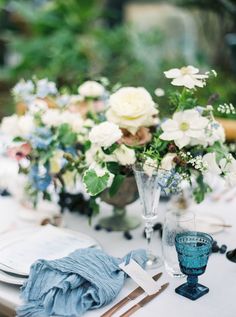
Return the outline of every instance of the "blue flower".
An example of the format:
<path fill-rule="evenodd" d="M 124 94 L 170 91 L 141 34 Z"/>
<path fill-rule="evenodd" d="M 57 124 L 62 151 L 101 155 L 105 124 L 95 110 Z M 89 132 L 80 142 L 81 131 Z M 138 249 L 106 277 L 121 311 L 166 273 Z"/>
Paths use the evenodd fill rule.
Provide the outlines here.
<path fill-rule="evenodd" d="M 179 187 L 180 181 L 181 183 L 182 178 L 180 174 L 175 172 L 175 170 L 171 169 L 173 170 L 161 172 L 159 174 L 159 186 L 160 186 L 162 191 L 167 195 L 168 195 L 171 193 L 178 193 L 180 189 Z"/>
<path fill-rule="evenodd" d="M 50 144 L 52 140 L 52 132 L 47 128 L 41 127 L 43 128 L 37 128 L 34 134 L 30 137 L 31 143 L 33 148 L 40 149 L 47 149 Z"/>
<path fill-rule="evenodd" d="M 52 180 L 51 176 L 50 176 L 48 167 L 42 167 L 40 171 L 38 164 L 36 164 L 32 166 L 29 176 L 32 184 L 37 190 L 42 191 L 42 192 L 46 190 L 50 184 Z"/>

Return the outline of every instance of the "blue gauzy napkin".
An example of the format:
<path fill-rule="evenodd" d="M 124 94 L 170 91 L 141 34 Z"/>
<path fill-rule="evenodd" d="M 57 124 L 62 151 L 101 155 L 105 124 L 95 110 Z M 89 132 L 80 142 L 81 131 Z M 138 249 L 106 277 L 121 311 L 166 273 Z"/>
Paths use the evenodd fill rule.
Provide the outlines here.
<path fill-rule="evenodd" d="M 18 308 L 17 313 L 17 317 L 41 317 L 52 316 L 79 317 L 88 310 L 101 307 L 109 303 L 116 298 L 122 287 L 127 276 L 119 267 L 119 264 L 132 258 L 144 268 L 147 259 L 145 251 L 141 249 L 133 251 L 127 255 L 122 259 L 120 259 L 107 255 L 104 251 L 92 248 L 86 249 L 80 249 L 61 259 L 48 261 L 46 260 L 37 260 L 31 267 L 29 278 L 22 288 L 22 297 L 25 303 L 22 307 Z"/>

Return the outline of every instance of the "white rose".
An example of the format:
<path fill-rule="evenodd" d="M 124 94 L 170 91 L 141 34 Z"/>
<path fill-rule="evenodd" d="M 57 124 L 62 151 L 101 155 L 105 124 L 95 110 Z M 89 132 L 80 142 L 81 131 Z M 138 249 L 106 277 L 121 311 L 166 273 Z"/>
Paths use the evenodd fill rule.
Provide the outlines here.
<path fill-rule="evenodd" d="M 46 126 L 53 127 L 57 127 L 62 124 L 66 123 L 69 124 L 74 132 L 81 132 L 81 131 L 83 127 L 83 120 L 79 114 L 77 113 L 72 113 L 68 111 L 60 112 L 59 110 L 55 109 L 48 109 L 42 116 L 42 121 Z"/>
<path fill-rule="evenodd" d="M 18 135 L 18 130 L 17 126 L 18 122 L 18 117 L 15 113 L 14 115 L 5 117 L 2 120 L 1 126 L 0 128 L 2 133 L 13 137 Z"/>
<path fill-rule="evenodd" d="M 135 151 L 122 144 L 119 148 L 114 151 L 112 156 L 114 156 L 117 162 L 124 166 L 127 165 L 132 165 L 134 164 L 136 160 Z"/>
<path fill-rule="evenodd" d="M 64 111 L 66 112 L 62 112 L 60 118 L 60 124 L 64 124 L 65 123 L 69 124 L 73 131 L 77 133 L 81 132 L 83 128 L 83 120 L 79 113 L 72 113 L 68 111 Z"/>
<path fill-rule="evenodd" d="M 204 155 L 202 161 L 203 159 L 203 163 L 206 165 L 207 169 L 207 173 L 208 172 L 212 174 L 219 175 L 221 174 L 221 170 L 216 161 L 216 153 L 208 153 Z"/>
<path fill-rule="evenodd" d="M 55 127 L 59 125 L 60 125 L 60 114 L 59 110 L 55 109 L 48 109 L 42 116 L 42 122 L 47 126 L 51 127 Z"/>
<path fill-rule="evenodd" d="M 20 135 L 25 136 L 29 135 L 33 130 L 35 126 L 34 122 L 34 118 L 31 115 L 27 114 L 26 115 L 20 116 L 18 120 L 18 126 Z"/>
<path fill-rule="evenodd" d="M 97 98 L 103 96 L 105 92 L 105 88 L 99 83 L 95 81 L 85 81 L 80 87 L 79 85 L 78 91 L 81 96 L 86 97 L 90 97 Z"/>
<path fill-rule="evenodd" d="M 5 134 L 13 137 L 20 136 L 24 137 L 28 135 L 33 131 L 34 127 L 34 120 L 32 116 L 28 114 L 21 116 L 17 116 L 15 113 L 14 115 L 3 118 L 1 126 L 1 132 Z"/>
<path fill-rule="evenodd" d="M 176 153 L 167 153 L 163 158 L 161 162 L 161 166 L 160 167 L 161 169 L 169 171 L 170 170 L 173 168 L 174 168 L 175 164 L 173 160 L 176 156 Z"/>
<path fill-rule="evenodd" d="M 101 147 L 107 148 L 109 147 L 116 142 L 122 137 L 122 133 L 118 126 L 117 125 L 110 122 L 104 122 L 94 127 L 93 127 L 89 134 L 89 139 L 92 143 L 97 145 Z"/>
<path fill-rule="evenodd" d="M 130 133 L 135 134 L 141 126 L 149 127 L 155 124 L 153 116 L 157 114 L 158 112 L 153 101 L 151 96 L 146 89 L 141 87 L 137 88 L 133 87 L 125 87 L 120 89 L 110 96 L 109 102 L 110 108 L 106 114 L 108 120 L 118 125 L 122 128 L 127 129 Z"/>
<path fill-rule="evenodd" d="M 157 170 L 157 162 L 154 160 L 150 158 L 147 158 L 144 163 L 143 168 L 143 169 L 149 177 L 151 177 L 154 171 Z"/>

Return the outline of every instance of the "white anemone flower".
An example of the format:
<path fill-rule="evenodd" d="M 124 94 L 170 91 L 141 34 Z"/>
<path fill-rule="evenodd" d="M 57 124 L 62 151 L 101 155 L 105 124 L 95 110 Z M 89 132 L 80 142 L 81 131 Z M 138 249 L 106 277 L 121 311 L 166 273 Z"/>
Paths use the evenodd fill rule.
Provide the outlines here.
<path fill-rule="evenodd" d="M 203 74 L 197 74 L 199 73 L 199 69 L 189 65 L 190 66 L 183 67 L 179 69 L 175 68 L 169 70 L 164 72 L 165 76 L 169 78 L 173 79 L 171 83 L 172 85 L 177 86 L 183 86 L 189 89 L 192 89 L 196 87 L 204 87 L 205 83 L 205 79 L 207 79 L 209 75 Z"/>
<path fill-rule="evenodd" d="M 201 116 L 198 111 L 193 109 L 177 112 L 173 116 L 173 118 L 165 121 L 161 126 L 163 132 L 160 136 L 160 139 L 169 141 L 173 140 L 178 147 L 182 148 L 190 143 L 193 138 L 200 140 L 204 139 L 205 135 L 205 129 L 208 124 L 209 120 L 206 118 Z"/>

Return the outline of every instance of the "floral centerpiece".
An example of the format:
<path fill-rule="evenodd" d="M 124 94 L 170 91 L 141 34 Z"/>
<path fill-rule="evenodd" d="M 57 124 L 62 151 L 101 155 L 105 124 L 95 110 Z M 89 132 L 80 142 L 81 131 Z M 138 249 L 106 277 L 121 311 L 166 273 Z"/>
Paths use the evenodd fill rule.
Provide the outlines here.
<path fill-rule="evenodd" d="M 210 173 L 221 175 L 231 185 L 236 184 L 236 161 L 228 152 L 227 148 L 224 144 L 225 139 L 223 127 L 214 119 L 213 109 L 212 105 L 200 105 L 195 96 L 196 90 L 204 87 L 207 81 L 215 72 L 200 74 L 198 69 L 192 66 L 188 66 L 180 69 L 172 69 L 165 72 L 165 76 L 171 80 L 171 84 L 181 88 L 170 94 L 169 101 L 170 117 L 160 120 L 157 106 L 149 92 L 144 87 L 123 87 L 111 92 L 100 83 L 91 81 L 82 84 L 78 89 L 78 94 L 71 94 L 58 91 L 55 84 L 46 80 L 22 81 L 14 87 L 13 92 L 16 98 L 24 101 L 27 106 L 27 110 L 22 116 L 14 115 L 3 119 L 0 131 L 12 136 L 14 144 L 8 148 L 8 153 L 19 161 L 19 171 L 28 174 L 28 182 L 27 191 L 36 203 L 39 196 L 49 199 L 52 187 L 58 191 L 64 190 L 68 187 L 75 187 L 75 183 L 82 182 L 87 192 L 91 197 L 91 203 L 95 211 L 99 210 L 96 199 L 108 191 L 110 196 L 115 196 L 128 176 L 132 176 L 132 166 L 137 161 L 142 162 L 146 172 L 151 174 L 153 170 L 158 170 L 160 174 L 160 184 L 163 190 L 167 193 L 178 191 L 183 180 L 188 181 L 191 186 L 196 201 L 201 202 L 210 190 L 206 175 Z M 159 96 L 163 95 L 163 90 L 157 89 L 155 93 Z"/>

